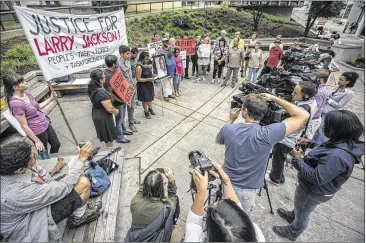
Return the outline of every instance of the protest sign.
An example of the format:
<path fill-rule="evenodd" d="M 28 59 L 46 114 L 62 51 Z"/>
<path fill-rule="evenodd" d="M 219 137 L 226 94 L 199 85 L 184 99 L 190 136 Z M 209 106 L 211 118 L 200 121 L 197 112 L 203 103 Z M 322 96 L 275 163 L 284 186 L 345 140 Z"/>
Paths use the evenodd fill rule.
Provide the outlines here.
<path fill-rule="evenodd" d="M 200 45 L 201 53 L 201 57 L 210 57 L 211 49 L 211 45 L 209 44 L 202 44 Z"/>
<path fill-rule="evenodd" d="M 123 10 L 119 11 L 100 14 L 84 15 L 73 15 L 23 7 L 13 6 L 18 17 L 42 72 L 46 80 L 50 80 L 58 77 L 93 68 L 104 64 L 104 59 L 106 55 L 113 54 L 119 56 L 118 49 L 120 45 L 127 45 L 127 39 L 125 22 Z"/>
<path fill-rule="evenodd" d="M 182 60 L 184 70 L 186 67 L 186 62 L 187 56 L 186 55 L 186 51 L 182 50 L 182 52 L 181 50 L 179 56 L 180 56 Z"/>
<path fill-rule="evenodd" d="M 128 83 L 120 69 L 119 67 L 118 69 L 111 78 L 110 80 L 110 84 L 112 88 L 121 100 L 123 100 L 127 105 L 131 107 L 131 104 L 133 96 L 135 92 L 135 88 L 131 85 Z"/>
<path fill-rule="evenodd" d="M 181 40 L 180 43 L 180 48 L 183 52 L 183 50 L 186 51 L 186 56 L 190 56 L 195 55 L 195 49 L 196 41 L 194 40 Z"/>
<path fill-rule="evenodd" d="M 154 74 L 156 74 L 160 79 L 168 76 L 167 68 L 166 64 L 165 55 L 158 55 L 153 57 L 153 66 Z"/>
<path fill-rule="evenodd" d="M 162 42 L 160 41 L 158 42 L 150 43 L 148 44 L 148 48 L 149 56 L 150 58 L 156 55 L 161 55 L 160 50 L 162 46 Z"/>

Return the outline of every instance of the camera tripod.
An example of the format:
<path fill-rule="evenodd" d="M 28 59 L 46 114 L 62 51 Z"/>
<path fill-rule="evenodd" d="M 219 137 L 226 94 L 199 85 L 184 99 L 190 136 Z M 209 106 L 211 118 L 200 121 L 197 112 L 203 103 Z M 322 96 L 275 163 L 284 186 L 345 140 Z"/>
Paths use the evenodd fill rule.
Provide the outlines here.
<path fill-rule="evenodd" d="M 270 213 L 273 214 L 274 214 L 272 206 L 271 201 L 269 194 L 267 182 L 265 177 L 264 179 L 264 185 L 260 190 L 259 189 L 258 196 L 261 196 L 261 192 L 263 188 L 264 189 L 266 190 L 267 198 L 269 203 L 270 209 Z M 270 158 L 272 158 L 272 154 L 271 152 L 268 158 L 267 164 L 265 172 L 267 172 L 268 167 Z"/>
<path fill-rule="evenodd" d="M 222 186 L 221 184 L 217 185 L 215 185 L 211 183 L 213 181 L 209 181 L 209 184 L 207 189 L 208 191 L 208 198 L 205 200 L 204 205 L 209 205 L 211 204 L 212 190 L 217 188 L 218 186 L 218 190 L 217 190 L 215 199 L 213 203 L 221 200 L 223 195 L 222 190 Z M 192 176 L 190 186 L 190 188 L 188 192 L 190 191 L 191 193 L 192 199 L 194 202 L 195 196 L 196 192 L 197 194 L 197 189 Z"/>

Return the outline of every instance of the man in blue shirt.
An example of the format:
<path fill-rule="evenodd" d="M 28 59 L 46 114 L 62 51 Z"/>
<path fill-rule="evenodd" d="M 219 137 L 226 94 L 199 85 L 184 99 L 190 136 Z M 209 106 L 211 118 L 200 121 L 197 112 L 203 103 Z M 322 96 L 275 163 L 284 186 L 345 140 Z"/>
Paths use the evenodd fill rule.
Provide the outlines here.
<path fill-rule="evenodd" d="M 251 94 L 244 97 L 242 108 L 235 108 L 231 110 L 229 119 L 217 136 L 217 143 L 225 145 L 225 161 L 223 167 L 224 171 L 228 174 L 245 212 L 249 213 L 254 205 L 255 199 L 256 189 L 262 188 L 264 184 L 265 171 L 271 149 L 276 143 L 280 141 L 286 136 L 298 130 L 309 119 L 309 114 L 304 110 L 288 102 L 270 94 Z M 286 119 L 282 122 L 263 126 L 259 125 L 260 120 L 264 117 L 268 109 L 267 101 L 274 101 L 289 113 L 291 117 Z M 244 123 L 233 124 L 241 110 Z"/>

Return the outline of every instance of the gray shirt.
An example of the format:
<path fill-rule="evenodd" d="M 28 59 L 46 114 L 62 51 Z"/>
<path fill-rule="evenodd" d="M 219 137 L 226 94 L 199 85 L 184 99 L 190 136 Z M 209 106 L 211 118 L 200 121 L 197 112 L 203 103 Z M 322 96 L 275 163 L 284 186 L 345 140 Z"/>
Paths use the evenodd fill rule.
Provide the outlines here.
<path fill-rule="evenodd" d="M 312 118 L 315 113 L 316 113 L 317 109 L 317 104 L 315 100 L 313 99 L 306 101 L 300 101 L 295 104 L 300 107 L 304 105 L 309 105 L 311 110 L 310 109 L 310 114 L 309 121 L 306 132 L 306 136 L 309 138 L 312 138 L 313 134 L 311 132 L 312 122 Z M 290 148 L 294 148 L 296 144 L 296 139 L 300 137 L 306 126 L 307 125 L 303 125 L 300 129 L 288 136 L 283 139 L 280 143 L 281 143 L 289 147 Z"/>
<path fill-rule="evenodd" d="M 8 241 L 21 242 L 19 241 L 32 242 L 39 242 L 60 241 L 62 237 L 57 226 L 54 221 L 51 214 L 51 204 L 55 203 L 63 198 L 71 192 L 77 183 L 80 176 L 83 171 L 84 163 L 78 160 L 68 171 L 68 173 L 62 180 L 56 181 L 51 179 L 47 171 L 36 165 L 32 168 L 43 178 L 46 183 L 41 184 L 35 175 L 31 173 L 7 175 L 1 176 L 1 208 L 0 223 L 1 233 Z"/>
<path fill-rule="evenodd" d="M 332 89 L 332 90 L 328 97 L 329 98 L 325 106 L 323 112 L 326 113 L 330 112 L 330 111 L 343 109 L 343 108 L 353 97 L 353 91 L 349 89 L 339 90 L 337 86 L 336 88 Z"/>
<path fill-rule="evenodd" d="M 127 81 L 134 86 L 136 85 L 135 80 L 133 77 L 132 72 L 131 65 L 129 61 L 126 61 L 121 58 L 118 61 L 118 66 L 120 67 L 123 74 Z"/>
<path fill-rule="evenodd" d="M 266 166 L 270 152 L 273 146 L 284 138 L 286 131 L 286 125 L 282 122 L 265 126 L 261 126 L 258 124 L 247 124 L 243 123 L 237 124 L 226 124 L 221 130 L 217 138 L 218 142 L 225 145 L 225 161 L 223 168 L 230 178 L 233 185 L 236 187 L 244 189 L 258 189 L 263 187 Z"/>

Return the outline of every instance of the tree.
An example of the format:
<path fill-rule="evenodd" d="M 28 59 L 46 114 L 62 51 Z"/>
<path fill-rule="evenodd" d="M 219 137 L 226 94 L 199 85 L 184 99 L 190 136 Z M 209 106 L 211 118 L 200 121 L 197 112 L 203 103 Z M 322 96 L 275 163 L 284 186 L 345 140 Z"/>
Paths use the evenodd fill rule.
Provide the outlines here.
<path fill-rule="evenodd" d="M 344 7 L 344 3 L 341 1 L 312 1 L 309 9 L 308 14 L 307 20 L 304 33 L 304 37 L 306 37 L 314 24 L 317 18 L 322 17 L 327 18 L 334 17 L 338 16 L 340 12 Z"/>
<path fill-rule="evenodd" d="M 263 2 L 262 2 L 254 1 L 256 2 L 250 1 L 251 6 L 252 10 L 253 18 L 253 29 L 254 31 L 258 31 L 259 24 L 262 17 L 263 12 L 264 10 L 263 6 L 265 3 Z M 268 2 L 266 2 L 266 6 L 267 5 L 270 3 Z"/>
<path fill-rule="evenodd" d="M 121 9 L 121 5 L 124 9 L 124 12 L 126 12 L 128 6 L 127 5 L 127 1 L 92 1 L 92 6 L 104 7 L 105 6 L 116 6 L 118 7 L 109 8 L 105 8 L 97 9 L 97 11 L 102 13 L 106 12 L 115 11 Z"/>

